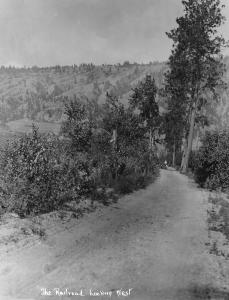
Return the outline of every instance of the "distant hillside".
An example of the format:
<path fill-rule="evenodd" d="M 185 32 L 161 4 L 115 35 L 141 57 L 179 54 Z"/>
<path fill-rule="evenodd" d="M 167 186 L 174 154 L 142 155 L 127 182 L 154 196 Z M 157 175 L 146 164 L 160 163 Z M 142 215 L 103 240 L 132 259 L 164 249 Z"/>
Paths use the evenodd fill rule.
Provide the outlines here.
<path fill-rule="evenodd" d="M 146 65 L 132 64 L 127 62 L 122 65 L 109 65 L 95 66 L 91 64 L 83 64 L 79 66 L 66 66 L 62 67 L 58 66 L 47 68 L 39 68 L 35 67 L 28 69 L 4 68 L 0 68 L 0 120 L 4 123 L 15 120 L 26 118 L 33 120 L 40 121 L 58 122 L 62 120 L 63 114 L 63 104 L 65 97 L 71 98 L 75 97 L 84 101 L 87 99 L 99 104 L 105 102 L 106 93 L 109 92 L 121 98 L 124 103 L 126 103 L 133 87 L 147 74 L 151 74 L 155 79 L 158 85 L 161 85 L 166 67 L 166 63 L 151 63 Z"/>
<path fill-rule="evenodd" d="M 63 114 L 64 102 L 67 97 L 71 98 L 75 97 L 83 101 L 89 101 L 95 104 L 100 104 L 105 101 L 106 93 L 109 92 L 119 97 L 124 104 L 127 103 L 132 90 L 147 74 L 151 74 L 155 79 L 159 88 L 163 82 L 163 76 L 167 68 L 166 63 L 132 64 L 125 62 L 124 64 L 96 66 L 92 64 L 82 64 L 79 66 L 59 66 L 43 68 L 33 67 L 28 69 L 24 68 L 21 69 L 0 67 L 0 120 L 2 125 L 9 125 L 10 129 L 16 132 L 18 127 L 23 131 L 33 121 L 41 124 L 42 122 L 59 123 L 63 120 Z M 215 102 L 208 106 L 205 112 L 214 126 L 227 126 L 229 123 L 229 90 L 221 91 L 221 99 L 216 107 Z M 226 71 L 224 80 L 229 84 L 229 56 L 224 59 L 226 66 Z M 162 111 L 166 106 L 165 99 L 159 99 L 160 107 Z M 43 124 L 41 128 L 53 128 Z"/>

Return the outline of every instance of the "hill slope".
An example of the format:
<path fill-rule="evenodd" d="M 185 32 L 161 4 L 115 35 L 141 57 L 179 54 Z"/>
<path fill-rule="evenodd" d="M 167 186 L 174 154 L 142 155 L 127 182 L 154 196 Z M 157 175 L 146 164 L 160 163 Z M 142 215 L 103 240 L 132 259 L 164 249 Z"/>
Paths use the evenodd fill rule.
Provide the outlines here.
<path fill-rule="evenodd" d="M 105 102 L 106 93 L 109 92 L 121 98 L 124 103 L 127 102 L 129 94 L 134 86 L 148 74 L 154 76 L 158 84 L 161 84 L 166 67 L 166 63 L 153 63 L 146 65 L 132 64 L 126 63 L 122 65 L 106 65 L 100 66 L 88 65 L 60 67 L 21 69 L 7 68 L 9 69 L 1 68 L 0 73 L 0 105 L 1 109 L 0 120 L 4 123 L 14 120 L 25 118 L 40 121 L 60 122 L 62 118 L 64 97 L 74 98 L 75 97 L 84 101 L 87 99 L 95 102 L 99 104 Z"/>
<path fill-rule="evenodd" d="M 96 66 L 92 64 L 83 64 L 79 66 L 58 66 L 43 68 L 34 67 L 27 69 L 6 68 L 0 67 L 0 120 L 2 124 L 12 131 L 28 131 L 33 121 L 41 125 L 42 131 L 53 131 L 57 132 L 59 127 L 57 124 L 63 120 L 64 102 L 67 98 L 77 98 L 83 101 L 88 101 L 95 105 L 99 105 L 105 101 L 107 91 L 119 97 L 123 103 L 127 103 L 132 90 L 148 73 L 155 78 L 157 86 L 162 86 L 163 80 L 163 76 L 167 68 L 166 63 L 132 64 L 126 62 L 122 65 L 106 65 Z M 216 105 L 214 101 L 207 107 L 205 112 L 209 118 L 212 125 L 220 128 L 228 126 L 229 122 L 229 90 L 221 90 L 221 100 Z M 229 57 L 225 57 L 224 61 L 226 65 L 225 82 L 229 83 Z M 166 106 L 165 100 L 159 99 L 160 108 L 164 109 Z M 53 127 L 50 123 L 54 123 Z"/>

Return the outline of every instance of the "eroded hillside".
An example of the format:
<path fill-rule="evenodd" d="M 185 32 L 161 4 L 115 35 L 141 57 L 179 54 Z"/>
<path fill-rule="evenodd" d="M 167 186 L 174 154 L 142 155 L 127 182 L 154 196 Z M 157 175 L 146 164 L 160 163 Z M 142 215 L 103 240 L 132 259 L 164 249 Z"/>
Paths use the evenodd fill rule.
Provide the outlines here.
<path fill-rule="evenodd" d="M 157 86 L 161 87 L 163 83 L 163 76 L 167 68 L 166 63 L 161 63 L 157 62 L 146 64 L 132 64 L 125 62 L 124 64 L 96 66 L 92 64 L 82 64 L 79 66 L 58 66 L 43 68 L 34 67 L 27 69 L 7 68 L 1 67 L 0 72 L 0 118 L 2 126 L 7 126 L 0 131 L 4 135 L 3 131 L 9 129 L 13 132 L 18 131 L 24 132 L 30 130 L 32 122 L 38 122 L 44 131 L 58 131 L 59 126 L 55 124 L 60 123 L 63 119 L 64 103 L 67 98 L 77 98 L 83 101 L 89 101 L 92 105 L 97 106 L 105 101 L 107 91 L 108 92 L 119 97 L 123 103 L 127 103 L 129 97 L 133 88 L 148 74 L 155 78 Z M 204 113 L 208 116 L 211 126 L 225 127 L 229 122 L 229 91 L 220 89 L 221 98 L 217 103 L 217 108 L 215 111 L 216 101 L 209 101 L 212 103 L 206 109 Z M 224 81 L 229 84 L 229 56 L 224 59 L 226 67 Z M 166 106 L 165 99 L 159 99 L 160 107 L 162 111 Z M 47 125 L 47 122 L 54 124 L 54 126 Z"/>
<path fill-rule="evenodd" d="M 26 118 L 39 121 L 59 122 L 62 118 L 63 108 L 63 104 L 65 97 L 71 98 L 75 97 L 84 101 L 88 100 L 100 104 L 104 102 L 107 91 L 121 98 L 124 103 L 128 100 L 128 97 L 133 87 L 147 74 L 151 74 L 156 80 L 158 85 L 161 85 L 166 67 L 166 63 L 153 63 L 144 65 L 124 63 L 123 65 L 107 65 L 97 66 L 91 65 L 69 66 L 61 67 L 59 66 L 47 68 L 38 68 L 34 67 L 30 69 L 1 68 L 0 75 L 1 123 L 6 123 L 10 121 Z"/>

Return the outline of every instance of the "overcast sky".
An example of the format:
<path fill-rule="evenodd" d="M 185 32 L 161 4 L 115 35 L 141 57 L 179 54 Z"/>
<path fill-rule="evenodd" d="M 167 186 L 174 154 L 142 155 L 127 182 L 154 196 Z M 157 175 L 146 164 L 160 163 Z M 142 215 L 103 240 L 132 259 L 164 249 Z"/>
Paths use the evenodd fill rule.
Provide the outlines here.
<path fill-rule="evenodd" d="M 35 65 L 41 66 L 58 64 L 62 65 L 86 62 L 92 62 L 96 64 L 122 62 L 126 60 L 133 62 L 163 61 L 168 58 L 172 44 L 164 33 L 174 27 L 176 17 L 182 14 L 181 0 L 0 0 L 0 65 L 30 66 Z M 229 3 L 224 13 L 228 19 L 222 30 L 226 38 L 229 39 Z M 225 54 L 229 55 L 229 49 Z"/>

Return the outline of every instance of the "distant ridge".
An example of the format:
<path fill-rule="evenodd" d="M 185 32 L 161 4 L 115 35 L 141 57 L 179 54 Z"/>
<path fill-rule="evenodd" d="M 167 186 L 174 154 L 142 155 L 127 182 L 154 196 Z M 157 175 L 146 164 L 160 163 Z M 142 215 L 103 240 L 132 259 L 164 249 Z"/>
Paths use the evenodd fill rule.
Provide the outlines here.
<path fill-rule="evenodd" d="M 67 66 L 39 67 L 24 68 L 4 67 L 0 67 L 0 119 L 3 124 L 16 120 L 27 119 L 39 122 L 47 122 L 58 123 L 63 120 L 63 113 L 64 101 L 68 98 L 76 98 L 84 102 L 92 102 L 95 106 L 104 103 L 107 92 L 117 96 L 124 104 L 128 102 L 129 97 L 133 88 L 148 74 L 155 78 L 156 83 L 160 88 L 163 83 L 164 74 L 168 68 L 165 62 L 157 62 L 146 64 L 130 63 L 127 61 L 122 64 L 96 66 L 92 64 L 86 64 Z M 223 124 L 229 123 L 229 95 L 228 91 L 222 91 L 222 95 L 221 100 L 218 104 L 216 114 L 214 111 L 215 107 L 215 103 L 207 108 L 207 112 L 210 116 L 211 122 L 224 126 Z M 227 69 L 224 80 L 229 84 L 229 57 L 224 58 Z M 159 99 L 159 103 L 162 110 L 166 107 L 165 99 Z"/>

